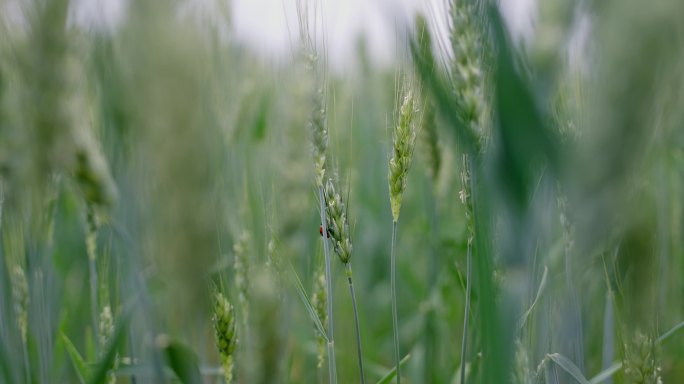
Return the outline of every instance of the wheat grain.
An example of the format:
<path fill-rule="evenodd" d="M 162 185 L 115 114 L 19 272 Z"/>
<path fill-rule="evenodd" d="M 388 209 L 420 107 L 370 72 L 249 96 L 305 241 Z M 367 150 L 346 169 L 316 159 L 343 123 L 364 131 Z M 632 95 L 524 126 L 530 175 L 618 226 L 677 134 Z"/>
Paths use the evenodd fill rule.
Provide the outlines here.
<path fill-rule="evenodd" d="M 393 143 L 392 156 L 389 162 L 389 173 L 388 177 L 389 183 L 391 209 L 394 223 L 398 220 L 401 207 L 403 194 L 406 188 L 408 173 L 411 164 L 416 135 L 415 130 L 415 118 L 418 111 L 416 105 L 413 92 L 408 88 L 404 94 L 403 101 L 399 110 L 398 120 L 394 126 L 393 135 Z"/>
<path fill-rule="evenodd" d="M 234 353 L 237 342 L 237 332 L 233 306 L 230 303 L 221 293 L 214 294 L 214 312 L 213 319 L 216 342 L 226 383 L 229 384 L 232 382 L 233 374 L 233 365 Z"/>

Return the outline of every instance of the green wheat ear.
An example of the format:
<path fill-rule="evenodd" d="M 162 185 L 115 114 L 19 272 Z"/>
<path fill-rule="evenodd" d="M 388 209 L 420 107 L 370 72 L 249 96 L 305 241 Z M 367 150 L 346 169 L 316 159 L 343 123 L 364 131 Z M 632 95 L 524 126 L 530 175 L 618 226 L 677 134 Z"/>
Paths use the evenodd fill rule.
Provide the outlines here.
<path fill-rule="evenodd" d="M 327 292 L 325 274 L 322 262 L 314 274 L 314 287 L 311 301 L 314 309 L 325 331 L 327 331 L 327 319 L 328 314 L 326 309 L 327 305 Z M 317 360 L 317 368 L 322 368 L 325 360 L 325 354 L 327 345 L 326 335 L 321 334 L 318 328 L 314 327 L 315 329 L 318 349 Z"/>
<path fill-rule="evenodd" d="M 216 293 L 214 299 L 214 313 L 213 320 L 217 346 L 226 382 L 228 384 L 232 383 L 233 358 L 235 347 L 237 343 L 236 324 L 233 307 L 227 299 L 220 293 Z"/>
<path fill-rule="evenodd" d="M 110 305 L 105 305 L 99 315 L 99 324 L 98 341 L 100 353 L 104 353 L 107 349 L 114 331 L 114 320 Z M 118 355 L 114 360 L 113 364 L 107 374 L 107 384 L 116 384 L 116 375 L 114 371 L 119 367 Z"/>
<path fill-rule="evenodd" d="M 241 318 L 243 329 L 247 329 L 249 314 L 249 303 L 248 294 L 250 286 L 250 269 L 249 258 L 252 250 L 251 235 L 246 229 L 239 236 L 237 242 L 233 245 L 234 259 L 235 284 L 238 295 L 238 305 L 242 315 Z"/>
<path fill-rule="evenodd" d="M 322 81 L 319 77 L 317 68 L 318 64 L 318 58 L 317 53 L 313 52 L 308 54 L 306 58 L 307 64 L 307 68 L 311 75 L 316 81 L 316 88 L 312 95 L 312 104 L 309 120 L 307 125 L 311 135 L 313 161 L 314 159 L 316 186 L 323 186 L 326 167 L 326 154 L 328 146 L 328 137 L 327 118 L 325 100 L 325 93 L 322 87 Z"/>
<path fill-rule="evenodd" d="M 342 263 L 346 265 L 350 260 L 352 253 L 352 246 L 348 221 L 345 205 L 339 193 L 336 192 L 332 179 L 328 179 L 324 188 L 326 208 L 327 229 L 335 251 Z"/>
<path fill-rule="evenodd" d="M 633 383 L 644 384 L 662 384 L 661 369 L 658 359 L 659 352 L 657 342 L 655 338 L 639 331 L 637 331 L 631 340 L 623 345 L 624 350 L 623 365 L 625 374 Z"/>
<path fill-rule="evenodd" d="M 414 123 L 417 110 L 413 93 L 410 90 L 405 93 L 401 107 L 399 112 L 398 121 L 394 128 L 393 135 L 393 146 L 392 157 L 389 163 L 389 177 L 390 199 L 392 214 L 394 222 L 398 220 L 400 212 L 403 192 L 405 191 L 407 182 L 407 177 L 412 158 L 416 135 Z"/>
<path fill-rule="evenodd" d="M 26 342 L 28 320 L 29 292 L 28 281 L 24 269 L 19 266 L 15 266 L 12 270 L 11 280 L 12 284 L 12 294 L 15 310 L 16 321 L 23 341 Z"/>

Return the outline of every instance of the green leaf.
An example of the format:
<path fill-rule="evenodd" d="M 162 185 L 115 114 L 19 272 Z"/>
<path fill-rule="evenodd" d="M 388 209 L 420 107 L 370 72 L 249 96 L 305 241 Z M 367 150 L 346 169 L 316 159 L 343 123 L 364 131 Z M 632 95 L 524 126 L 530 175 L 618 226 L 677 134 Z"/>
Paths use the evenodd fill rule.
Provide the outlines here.
<path fill-rule="evenodd" d="M 520 73 L 517 56 L 512 46 L 499 12 L 492 7 L 489 13 L 496 50 L 496 69 L 494 73 L 495 95 L 494 108 L 496 122 L 493 127 L 493 139 L 496 145 L 495 166 L 502 190 L 510 200 L 509 205 L 524 212 L 534 190 L 534 180 L 542 166 L 549 165 L 551 171 L 556 171 L 558 163 L 559 143 L 553 131 L 546 123 L 546 112 L 539 106 L 529 81 Z"/>
<path fill-rule="evenodd" d="M 328 342 L 327 334 L 314 308 L 309 299 L 298 275 L 291 263 L 288 262 L 291 271 L 294 278 L 295 286 L 297 289 L 298 293 L 317 329 L 324 339 Z"/>
<path fill-rule="evenodd" d="M 172 369 L 180 381 L 185 384 L 201 384 L 202 382 L 199 366 L 199 361 L 196 355 L 192 349 L 177 340 L 171 340 L 162 347 L 162 348 L 165 353 L 169 367 Z"/>
<path fill-rule="evenodd" d="M 396 376 L 397 372 L 397 367 L 395 366 L 376 383 L 377 384 L 386 384 L 390 383 L 392 379 Z M 409 360 L 411 354 L 407 354 L 405 357 L 400 360 L 399 367 L 403 367 L 405 363 Z"/>
<path fill-rule="evenodd" d="M 74 367 L 78 376 L 79 380 L 82 384 L 86 382 L 86 379 L 90 377 L 90 369 L 83 358 L 80 354 L 77 349 L 67 336 L 63 333 L 61 333 L 61 338 L 63 342 L 67 352 Z"/>
<path fill-rule="evenodd" d="M 560 367 L 573 377 L 578 383 L 583 384 L 591 384 L 584 376 L 579 368 L 570 360 L 566 357 L 558 353 L 547 354 L 547 357 L 556 363 Z"/>
<path fill-rule="evenodd" d="M 532 312 L 540 298 L 542 294 L 547 282 L 548 272 L 548 267 L 544 265 L 544 270 L 538 290 L 535 298 L 529 309 L 525 313 L 522 317 L 519 322 L 518 328 L 521 329 L 523 328 L 529 316 Z"/>
<path fill-rule="evenodd" d="M 666 332 L 657 339 L 658 344 L 659 343 L 663 343 L 665 341 L 674 334 L 683 328 L 684 328 L 684 321 L 682 321 Z"/>
<path fill-rule="evenodd" d="M 601 383 L 611 377 L 622 368 L 622 363 L 618 362 L 612 363 L 612 365 L 595 376 L 588 382 L 591 384 L 597 384 Z"/>
<path fill-rule="evenodd" d="M 457 110 L 454 106 L 458 105 L 447 80 L 441 75 L 435 71 L 434 62 L 431 57 L 425 50 L 421 48 L 421 42 L 413 38 L 410 43 L 413 61 L 422 83 L 432 96 L 438 111 L 445 119 L 445 121 L 453 130 L 459 142 L 459 144 L 465 153 L 475 153 L 478 141 L 476 134 L 467 126 L 462 121 Z"/>

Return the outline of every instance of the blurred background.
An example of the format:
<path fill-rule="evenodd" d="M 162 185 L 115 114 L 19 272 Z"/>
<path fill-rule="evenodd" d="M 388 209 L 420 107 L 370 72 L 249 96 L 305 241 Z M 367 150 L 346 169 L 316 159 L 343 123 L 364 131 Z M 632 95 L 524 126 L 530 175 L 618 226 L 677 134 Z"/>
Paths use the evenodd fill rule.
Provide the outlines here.
<path fill-rule="evenodd" d="M 61 0 L 0 0 L 0 383 L 225 383 L 229 355 L 233 383 L 328 383 L 327 353 L 315 319 L 325 326 L 324 256 L 315 161 L 316 127 L 325 128 L 325 177 L 333 179 L 346 206 L 366 381 L 396 381 L 390 298 L 390 249 L 392 230 L 388 177 L 394 134 L 408 90 L 416 99 L 416 119 L 409 124 L 415 138 L 397 231 L 397 298 L 402 381 L 410 383 L 676 383 L 684 380 L 684 278 L 682 204 L 684 97 L 684 4 L 679 0 L 658 0 L 647 6 L 638 1 L 505 0 L 401 1 L 189 0 L 185 1 Z M 358 382 L 356 332 L 344 264 L 331 254 L 337 376 L 341 383 Z M 225 311 L 216 294 L 226 299 L 233 311 Z M 231 323 L 235 333 L 218 332 Z"/>

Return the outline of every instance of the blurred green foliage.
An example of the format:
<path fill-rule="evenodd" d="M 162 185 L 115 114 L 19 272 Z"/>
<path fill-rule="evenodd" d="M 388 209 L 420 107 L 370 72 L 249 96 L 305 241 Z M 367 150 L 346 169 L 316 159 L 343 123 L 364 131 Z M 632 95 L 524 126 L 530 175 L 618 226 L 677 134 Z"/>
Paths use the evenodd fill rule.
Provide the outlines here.
<path fill-rule="evenodd" d="M 636 0 L 574 3 L 568 0 L 543 0 L 534 36 L 523 44 L 512 41 L 496 8 L 474 0 L 469 30 L 483 34 L 489 52 L 482 56 L 487 138 L 483 141 L 465 120 L 452 75 L 451 54 L 439 38 L 422 36 L 436 15 L 421 20 L 403 48 L 395 68 L 373 68 L 361 43 L 355 71 L 344 75 L 324 70 L 329 141 L 327 165 L 337 171 L 354 245 L 353 263 L 367 380 L 378 381 L 394 366 L 389 284 L 391 222 L 387 170 L 401 77 L 414 75 L 423 127 L 404 193 L 398 237 L 398 286 L 401 352 L 410 355 L 400 371 L 407 382 L 458 382 L 461 361 L 465 358 L 468 382 L 563 383 L 591 377 L 618 364 L 613 383 L 684 381 L 684 348 L 679 334 L 657 339 L 684 319 L 683 179 L 684 175 L 684 2 L 661 0 L 647 6 Z M 218 382 L 222 376 L 212 331 L 212 291 L 218 288 L 235 306 L 239 320 L 247 313 L 235 285 L 235 245 L 242 233 L 250 233 L 247 324 L 238 324 L 234 379 L 235 383 L 325 382 L 328 374 L 317 367 L 316 329 L 289 274 L 295 270 L 310 298 L 322 257 L 315 173 L 307 125 L 317 87 L 301 55 L 275 65 L 253 55 L 215 23 L 199 23 L 173 2 L 132 1 L 122 24 L 108 30 L 73 24 L 69 0 L 22 1 L 18 12 L 0 14 L 0 383 L 109 382 Z M 358 381 L 353 315 L 342 264 L 333 259 L 337 370 L 340 382 Z M 475 240 L 471 323 L 466 356 L 460 356 L 465 299 L 468 222 L 460 197 L 463 153 L 472 156 Z M 105 306 L 111 306 L 115 327 L 106 344 L 97 337 Z M 584 32 L 587 46 L 573 63 L 567 48 Z M 89 264 L 87 241 L 93 241 L 96 260 Z M 9 9 L 9 0 L 0 1 L 0 9 Z"/>

